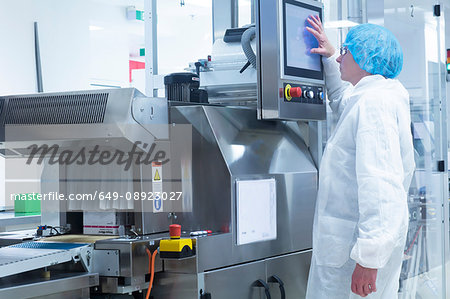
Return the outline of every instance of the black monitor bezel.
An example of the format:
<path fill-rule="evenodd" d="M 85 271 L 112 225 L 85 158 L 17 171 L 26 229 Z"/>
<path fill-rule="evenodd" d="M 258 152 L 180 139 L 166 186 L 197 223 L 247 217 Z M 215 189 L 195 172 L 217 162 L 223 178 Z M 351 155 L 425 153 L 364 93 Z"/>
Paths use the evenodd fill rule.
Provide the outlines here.
<path fill-rule="evenodd" d="M 283 38 L 284 66 L 283 64 L 284 70 L 284 75 L 305 78 L 323 80 L 323 65 L 320 59 L 320 71 L 318 71 L 288 66 L 287 61 L 287 50 L 286 27 L 286 3 L 296 6 L 304 8 L 318 12 L 320 18 L 322 19 L 322 8 L 320 7 L 311 5 L 293 0 L 283 0 L 283 6 L 282 4 L 283 14 Z"/>

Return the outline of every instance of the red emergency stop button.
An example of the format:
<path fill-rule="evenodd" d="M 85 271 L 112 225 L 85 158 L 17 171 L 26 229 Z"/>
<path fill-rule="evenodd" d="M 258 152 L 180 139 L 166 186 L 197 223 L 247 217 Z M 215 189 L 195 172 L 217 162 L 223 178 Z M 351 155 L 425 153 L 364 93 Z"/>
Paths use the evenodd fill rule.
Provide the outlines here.
<path fill-rule="evenodd" d="M 301 87 L 292 87 L 290 90 L 290 96 L 294 98 L 301 97 L 302 93 L 302 91 Z"/>
<path fill-rule="evenodd" d="M 291 101 L 293 97 L 294 98 L 301 98 L 302 96 L 302 91 L 301 87 L 293 87 L 289 84 L 286 84 L 285 89 L 285 98 L 287 101 Z"/>
<path fill-rule="evenodd" d="M 175 224 L 173 224 L 169 226 L 169 230 L 170 238 L 173 239 L 179 239 L 181 235 L 181 225 Z"/>

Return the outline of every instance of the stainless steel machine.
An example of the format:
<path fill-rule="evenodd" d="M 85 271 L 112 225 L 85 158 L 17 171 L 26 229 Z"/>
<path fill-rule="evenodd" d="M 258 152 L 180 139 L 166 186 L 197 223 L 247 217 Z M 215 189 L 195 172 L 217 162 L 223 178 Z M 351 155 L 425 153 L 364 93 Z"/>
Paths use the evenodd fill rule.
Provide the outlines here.
<path fill-rule="evenodd" d="M 161 239 L 168 239 L 169 224 L 181 224 L 183 238 L 192 238 L 196 254 L 186 258 L 161 258 L 156 255 L 151 296 L 157 298 L 301 298 L 305 295 L 312 245 L 312 225 L 318 182 L 318 164 L 321 141 L 316 122 L 325 118 L 323 69 L 319 58 L 310 54 L 293 55 L 307 51 L 313 41 L 302 29 L 307 15 L 322 12 L 321 4 L 314 1 L 281 0 L 270 3 L 261 0 L 257 2 L 258 14 L 255 28 L 256 44 L 256 65 L 245 89 L 256 88 L 253 99 L 247 92 L 245 100 L 250 105 L 234 106 L 232 88 L 243 89 L 233 83 L 202 85 L 212 94 L 227 90 L 228 101 L 215 102 L 211 97 L 210 104 L 198 104 L 145 97 L 133 88 L 2 97 L 0 101 L 1 150 L 6 158 L 35 158 L 45 165 L 41 185 L 41 193 L 49 196 L 42 200 L 42 225 L 39 240 L 0 249 L 0 297 L 20 291 L 21 298 L 59 298 L 70 295 L 74 298 L 116 296 L 127 293 L 139 298 L 152 280 L 149 267 L 149 253 L 159 249 Z M 15 267 L 24 261 L 20 256 L 36 259 L 26 267 Z M 210 70 L 200 74 L 200 80 L 212 76 L 220 70 Z M 2 262 L 13 249 L 18 256 L 14 259 Z M 239 78 L 239 70 L 230 68 L 226 71 Z M 78 194 L 87 195 L 87 200 L 77 200 Z M 89 229 L 97 229 L 95 235 L 88 234 Z M 49 200 L 53 195 L 65 200 Z M 52 254 L 62 257 L 52 260 Z"/>

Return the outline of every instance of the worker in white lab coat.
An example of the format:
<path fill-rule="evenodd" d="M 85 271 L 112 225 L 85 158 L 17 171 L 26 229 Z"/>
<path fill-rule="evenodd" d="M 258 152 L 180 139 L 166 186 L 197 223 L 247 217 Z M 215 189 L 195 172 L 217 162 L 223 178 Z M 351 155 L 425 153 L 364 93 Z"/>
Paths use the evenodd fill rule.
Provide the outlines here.
<path fill-rule="evenodd" d="M 335 55 L 335 50 L 328 40 L 319 17 L 311 16 L 307 19 L 311 26 L 306 28 L 319 41 L 319 46 L 310 51 L 321 55 L 326 77 L 326 85 L 331 108 L 339 117 L 336 127 L 326 145 L 319 172 L 319 186 L 313 232 L 313 253 L 306 299 L 369 298 L 379 298 L 386 299 L 397 298 L 399 279 L 408 225 L 408 215 L 407 194 L 415 166 L 410 123 L 409 94 L 400 82 L 394 79 L 402 70 L 403 56 L 400 44 L 390 31 L 378 25 L 365 24 L 354 27 L 349 31 L 339 56 Z"/>

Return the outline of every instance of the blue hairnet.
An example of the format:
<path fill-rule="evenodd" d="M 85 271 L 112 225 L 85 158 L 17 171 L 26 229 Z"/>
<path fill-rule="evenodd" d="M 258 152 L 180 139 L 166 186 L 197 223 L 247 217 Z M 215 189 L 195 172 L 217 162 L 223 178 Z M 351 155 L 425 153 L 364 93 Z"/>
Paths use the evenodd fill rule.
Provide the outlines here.
<path fill-rule="evenodd" d="M 382 26 L 371 24 L 362 24 L 352 28 L 348 33 L 344 44 L 352 54 L 355 61 L 361 68 L 371 74 L 379 74 L 389 78 L 394 78 L 398 76 L 402 70 L 403 60 L 403 53 L 400 44 L 392 32 Z"/>

